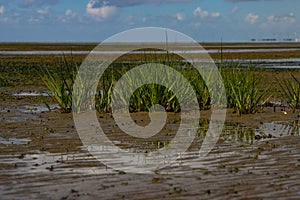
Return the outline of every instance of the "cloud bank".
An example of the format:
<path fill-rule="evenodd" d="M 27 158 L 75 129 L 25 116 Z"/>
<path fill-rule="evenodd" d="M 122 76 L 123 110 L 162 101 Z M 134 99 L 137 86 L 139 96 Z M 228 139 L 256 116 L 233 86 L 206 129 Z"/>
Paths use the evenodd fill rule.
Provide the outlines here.
<path fill-rule="evenodd" d="M 37 6 L 50 5 L 54 5 L 60 2 L 58 1 L 60 0 L 23 0 L 19 3 L 19 7 L 23 8 L 27 8 Z"/>
<path fill-rule="evenodd" d="M 104 3 L 100 6 L 99 5 L 99 1 L 89 1 L 86 7 L 86 13 L 98 20 L 101 21 L 106 19 L 112 16 L 116 13 L 117 9 L 117 7 L 115 6 L 108 5 Z"/>
<path fill-rule="evenodd" d="M 259 18 L 259 15 L 257 15 L 253 13 L 248 13 L 246 17 L 245 16 L 245 21 L 251 24 L 255 24 Z"/>
<path fill-rule="evenodd" d="M 295 23 L 296 21 L 295 14 L 291 12 L 290 13 L 282 15 L 272 15 L 267 17 L 268 22 L 275 23 L 291 24 Z"/>
<path fill-rule="evenodd" d="M 0 6 L 0 15 L 3 14 L 4 14 L 5 10 L 4 6 Z"/>
<path fill-rule="evenodd" d="M 154 4 L 171 3 L 189 2 L 193 1 L 191 0 L 107 0 L 92 0 L 88 3 L 93 3 L 95 7 L 111 6 L 122 7 L 126 7 L 138 5 L 149 4 Z"/>
<path fill-rule="evenodd" d="M 215 18 L 220 17 L 221 14 L 218 12 L 214 12 L 210 13 L 207 11 L 200 8 L 202 7 L 197 7 L 193 12 L 193 14 L 195 17 L 200 16 L 202 18 L 210 17 Z"/>

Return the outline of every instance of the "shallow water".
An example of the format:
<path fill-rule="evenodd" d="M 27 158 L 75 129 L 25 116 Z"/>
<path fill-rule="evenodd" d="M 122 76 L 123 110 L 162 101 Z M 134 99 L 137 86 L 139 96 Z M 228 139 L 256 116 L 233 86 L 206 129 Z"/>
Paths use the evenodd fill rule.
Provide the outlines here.
<path fill-rule="evenodd" d="M 32 140 L 28 139 L 23 139 L 13 138 L 15 137 L 11 138 L 2 138 L 0 135 L 0 144 L 7 145 L 16 145 L 27 144 Z"/>
<path fill-rule="evenodd" d="M 213 61 L 217 64 L 218 64 L 222 63 L 225 67 L 226 65 L 230 66 L 235 63 L 239 65 L 241 67 L 248 67 L 249 65 L 254 67 L 270 69 L 299 69 L 300 67 L 300 58 L 288 58 L 286 59 L 240 59 L 222 60 L 217 60 Z M 204 62 L 203 60 L 199 60 L 196 59 L 191 61 L 189 62 Z"/>
<path fill-rule="evenodd" d="M 272 137 L 280 137 L 290 135 L 295 135 L 299 136 L 300 135 L 300 131 L 299 128 L 300 124 L 298 120 L 291 122 L 282 121 L 274 122 L 263 123 L 260 128 L 260 129 L 257 130 L 258 133 L 263 133 L 265 136 L 272 135 Z"/>
<path fill-rule="evenodd" d="M 32 92 L 23 92 L 13 93 L 10 95 L 15 96 L 25 96 L 23 97 L 30 96 L 49 96 L 49 92 L 40 92 L 34 91 Z"/>
<path fill-rule="evenodd" d="M 0 116 L 0 121 L 9 122 L 23 122 L 25 121 L 37 119 L 36 113 L 37 114 L 44 112 L 49 111 L 49 108 L 53 111 L 53 110 L 57 110 L 60 108 L 58 104 L 53 104 L 48 106 L 50 107 L 48 108 L 47 106 L 43 105 L 27 105 L 14 107 L 0 108 L 1 118 Z"/>
<path fill-rule="evenodd" d="M 226 64 L 230 65 L 233 63 L 238 63 L 242 67 L 246 67 L 250 65 L 261 68 L 282 69 L 296 69 L 300 68 L 300 58 L 287 58 L 281 59 L 244 59 L 218 60 L 213 61 L 218 64 L 222 62 L 224 66 Z M 13 55 L 49 55 L 76 54 L 88 54 L 92 51 L 0 51 L 0 55 L 6 56 Z M 267 48 L 265 49 L 261 48 L 256 49 L 223 49 L 222 52 L 224 53 L 249 53 L 254 52 L 258 53 L 271 52 L 287 52 L 300 51 L 300 48 Z M 184 50 L 172 51 L 175 53 L 189 53 L 193 54 L 210 53 L 220 53 L 221 51 L 218 49 L 209 49 L 205 51 L 201 50 L 187 50 L 189 51 Z M 125 54 L 129 52 L 123 51 L 115 51 L 93 51 L 94 54 L 101 54 L 105 55 L 110 54 Z M 143 54 L 152 53 L 150 54 L 156 53 L 153 51 L 134 51 L 129 54 Z M 15 94 L 13 95 L 32 96 L 38 95 L 33 92 L 31 93 L 26 93 Z M 188 62 L 200 62 L 202 63 L 207 62 L 211 62 L 210 60 L 206 61 L 202 59 L 200 60 L 194 59 L 192 60 L 188 60 Z M 43 93 L 44 96 L 47 96 L 47 93 Z M 122 63 L 132 63 L 132 61 L 127 62 Z M 162 51 L 158 53 L 166 53 Z"/>
<path fill-rule="evenodd" d="M 72 54 L 87 54 L 91 53 L 96 54 L 125 54 L 129 52 L 125 51 L 121 51 L 115 50 L 117 51 L 0 51 L 0 54 L 5 55 L 45 55 Z M 288 52 L 299 51 L 300 49 L 300 48 L 273 48 L 275 49 L 270 48 L 262 49 L 264 48 L 259 48 L 257 49 L 223 49 L 222 52 L 225 53 L 243 53 L 258 52 L 256 53 L 263 52 Z M 219 49 L 209 49 L 205 50 L 180 50 L 172 51 L 172 53 L 188 53 L 192 54 L 211 53 L 219 53 L 222 51 Z M 133 51 L 135 52 L 130 52 L 130 54 L 140 54 L 155 53 L 155 51 Z M 164 53 L 164 51 L 162 51 L 158 53 Z"/>
<path fill-rule="evenodd" d="M 246 67 L 251 66 L 260 68 L 273 69 L 299 69 L 300 67 L 300 58 L 287 58 L 285 59 L 239 59 L 221 60 L 217 59 L 213 61 L 217 64 L 221 64 L 221 62 L 223 66 L 227 66 L 225 65 L 231 66 L 237 63 L 239 67 Z M 185 62 L 196 63 L 211 63 L 211 60 L 206 60 L 202 59 L 198 60 L 196 59 L 192 59 L 194 60 L 188 60 Z M 139 62 L 132 61 L 122 61 L 123 64 L 140 63 L 142 62 L 138 61 Z"/>
<path fill-rule="evenodd" d="M 33 114 L 49 111 L 49 109 L 50 108 L 50 110 L 56 110 L 60 109 L 59 105 L 57 104 L 51 104 L 53 105 L 49 105 L 49 108 L 47 106 L 43 105 L 37 105 L 23 106 L 17 107 L 16 110 L 21 112 L 24 113 L 35 113 Z"/>

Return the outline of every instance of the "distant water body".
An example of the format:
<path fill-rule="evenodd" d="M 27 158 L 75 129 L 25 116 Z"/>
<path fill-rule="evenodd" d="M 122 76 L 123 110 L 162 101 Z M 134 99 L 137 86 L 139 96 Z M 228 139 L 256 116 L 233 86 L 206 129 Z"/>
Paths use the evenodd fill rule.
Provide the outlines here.
<path fill-rule="evenodd" d="M 286 69 L 300 69 L 300 57 L 298 58 L 273 59 L 242 59 L 222 60 L 222 64 L 223 63 L 228 63 L 226 64 L 235 63 L 239 63 L 243 67 L 252 64 L 257 67 L 263 68 Z M 92 53 L 101 55 L 116 54 L 123 54 L 127 53 L 132 54 L 151 54 L 156 53 L 163 54 L 167 51 L 137 51 L 129 52 L 116 50 L 114 51 L 68 51 L 52 50 L 50 51 L 0 51 L 0 56 L 29 55 L 60 55 L 64 54 L 66 55 L 70 54 L 79 55 L 86 55 L 92 52 Z M 227 48 L 222 50 L 223 53 L 253 53 L 276 52 L 289 52 L 300 51 L 300 48 L 269 48 L 245 49 L 233 49 Z M 221 49 L 209 49 L 207 50 L 180 50 L 172 51 L 172 53 L 189 53 L 193 54 L 212 53 L 221 53 Z M 200 60 L 193 60 L 193 62 L 204 62 L 206 61 Z M 216 63 L 220 63 L 221 60 L 215 60 Z"/>
<path fill-rule="evenodd" d="M 0 55 L 48 55 L 73 54 L 88 54 L 92 52 L 92 53 L 97 54 L 121 54 L 128 53 L 125 51 L 63 51 L 55 50 L 53 51 L 0 51 Z M 222 52 L 225 53 L 245 53 L 276 52 L 285 52 L 300 51 L 300 48 L 270 48 L 262 49 L 264 48 L 261 48 L 257 49 L 223 49 Z M 181 50 L 171 51 L 174 53 L 189 53 L 193 54 L 210 53 L 219 53 L 222 51 L 219 49 L 210 49 L 206 50 Z M 155 51 L 133 51 L 135 52 L 130 52 L 130 54 L 143 54 L 152 53 Z M 159 53 L 163 53 L 166 51 L 159 51 Z"/>

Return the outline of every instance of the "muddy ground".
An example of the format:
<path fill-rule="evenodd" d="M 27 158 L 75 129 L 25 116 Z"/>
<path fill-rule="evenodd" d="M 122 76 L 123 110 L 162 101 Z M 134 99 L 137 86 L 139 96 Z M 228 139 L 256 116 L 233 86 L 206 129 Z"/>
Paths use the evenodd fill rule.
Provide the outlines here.
<path fill-rule="evenodd" d="M 297 113 L 293 113 L 286 109 L 288 114 L 284 114 L 279 107 L 274 114 L 273 108 L 265 108 L 263 113 L 239 116 L 228 109 L 226 130 L 232 134 L 239 131 L 254 130 L 254 139 L 247 141 L 243 138 L 238 141 L 230 137 L 221 137 L 211 153 L 203 161 L 196 157 L 187 158 L 196 165 L 187 165 L 168 167 L 156 171 L 152 174 L 139 174 L 122 172 L 107 167 L 93 157 L 83 145 L 75 129 L 72 114 L 62 113 L 58 110 L 40 112 L 38 105 L 43 106 L 39 101 L 39 97 L 21 97 L 2 94 L 1 109 L 0 152 L 0 187 L 1 199 L 297 199 L 300 195 L 300 159 L 299 136 L 298 123 L 295 130 L 285 132 L 281 129 L 271 128 L 267 131 L 273 136 L 265 138 L 257 137 L 262 129 L 260 125 L 264 122 L 282 121 L 287 122 L 297 121 L 299 117 Z M 109 130 L 109 134 L 113 140 L 128 143 L 114 127 L 111 116 L 107 114 L 100 114 L 98 118 L 102 126 Z M 169 114 L 166 133 L 175 131 L 171 128 L 178 123 L 178 114 Z M 137 113 L 132 117 L 138 122 L 147 121 L 147 113 Z M 210 114 L 202 111 L 202 118 L 209 118 Z M 154 141 L 159 141 L 161 137 L 157 136 Z M 196 141 L 201 141 L 201 137 L 197 137 Z M 283 131 L 281 135 L 275 132 Z M 197 149 L 198 143 L 193 146 Z M 193 147 L 188 151 L 193 152 Z"/>
<path fill-rule="evenodd" d="M 33 71 L 28 64 L 33 59 L 24 57 L 8 59 L 1 57 L 1 78 L 9 81 L 1 87 L 0 94 L 0 199 L 300 199 L 300 150 L 299 123 L 300 111 L 292 112 L 289 108 L 277 106 L 274 113 L 274 107 L 265 107 L 256 114 L 238 116 L 231 108 L 227 110 L 225 128 L 215 147 L 207 157 L 203 158 L 196 156 L 203 140 L 203 133 L 207 130 L 210 117 L 210 111 L 201 111 L 200 131 L 187 152 L 187 157 L 177 164 L 158 169 L 149 174 L 127 173 L 106 166 L 91 155 L 78 136 L 72 114 L 68 113 L 62 113 L 54 102 L 48 99 L 53 111 L 48 111 L 39 96 L 23 96 L 20 92 L 41 92 L 46 90 L 37 75 L 31 76 Z M 161 133 L 148 140 L 136 141 L 132 138 L 124 136 L 115 124 L 110 114 L 98 114 L 98 120 L 110 139 L 116 142 L 116 145 L 123 149 L 132 148 L 144 151 L 159 148 L 157 143 L 169 142 L 177 131 L 180 118 L 179 114 L 169 113 L 166 125 Z M 131 115 L 137 124 L 144 125 L 150 121 L 147 113 L 136 113 Z M 279 71 L 267 71 L 266 76 L 267 81 L 276 83 L 275 75 L 282 78 L 287 77 L 287 73 Z M 41 49 L 46 48 L 55 48 L 48 45 L 42 45 Z M 15 48 L 16 46 L 6 44 L 5 48 Z M 7 70 L 2 66 L 16 67 Z M 46 57 L 35 58 L 36 62 Z M 54 58 L 48 56 L 50 64 Z M 81 58 L 76 57 L 79 63 Z M 300 72 L 294 71 L 297 76 Z"/>

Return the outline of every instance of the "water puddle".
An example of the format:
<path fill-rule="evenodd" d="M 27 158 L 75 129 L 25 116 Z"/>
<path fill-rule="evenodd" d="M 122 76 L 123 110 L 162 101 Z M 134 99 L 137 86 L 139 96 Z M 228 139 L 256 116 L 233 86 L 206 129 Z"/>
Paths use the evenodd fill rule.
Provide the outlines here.
<path fill-rule="evenodd" d="M 260 128 L 260 129 L 257 130 L 257 134 L 258 133 L 265 137 L 267 136 L 272 138 L 275 137 L 280 137 L 290 135 L 294 135 L 299 136 L 300 134 L 299 126 L 300 126 L 298 119 L 297 121 L 290 122 L 280 121 L 267 123 L 263 123 Z"/>
<path fill-rule="evenodd" d="M 49 96 L 49 92 L 40 92 L 34 91 L 32 92 L 25 92 L 13 93 L 10 95 L 15 96 L 26 96 L 24 97 L 31 96 Z"/>
<path fill-rule="evenodd" d="M 26 106 L 22 106 L 17 108 L 16 111 L 19 111 L 23 113 L 37 114 L 38 113 L 49 111 L 49 108 L 50 108 L 51 112 L 52 110 L 56 110 L 60 109 L 59 105 L 57 104 L 53 104 L 48 106 L 50 107 L 48 108 L 47 106 L 43 105 L 38 105 Z"/>
<path fill-rule="evenodd" d="M 6 138 L 0 137 L 0 144 L 9 145 L 20 145 L 27 144 L 31 141 L 30 139 L 26 139 L 10 138 Z"/>
<path fill-rule="evenodd" d="M 59 105 L 55 104 L 51 104 L 53 105 L 49 105 L 49 108 L 48 107 L 44 105 L 33 105 L 27 106 L 29 105 L 14 107 L 2 108 L 0 109 L 0 113 L 2 113 L 2 116 L 0 117 L 0 121 L 7 122 L 24 122 L 30 119 L 32 119 L 33 120 L 38 118 L 36 114 L 49 111 L 49 109 L 50 108 L 51 111 L 60 109 Z"/>

